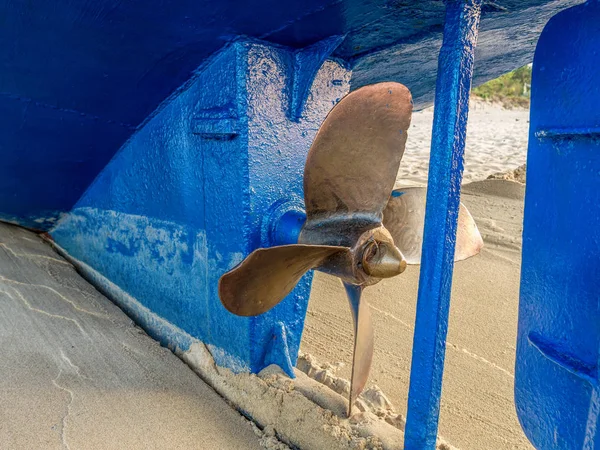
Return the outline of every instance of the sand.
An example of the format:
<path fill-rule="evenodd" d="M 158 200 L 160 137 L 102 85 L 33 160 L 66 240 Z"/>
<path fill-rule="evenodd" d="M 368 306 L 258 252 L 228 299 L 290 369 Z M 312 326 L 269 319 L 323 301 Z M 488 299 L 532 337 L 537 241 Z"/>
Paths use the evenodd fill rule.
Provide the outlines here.
<path fill-rule="evenodd" d="M 78 275 L 72 265 L 58 255 L 35 234 L 17 227 L 0 223 L 0 344 L 2 351 L 0 362 L 0 448 L 5 449 L 213 449 L 258 449 L 269 439 L 234 409 L 175 355 L 145 334 L 118 308 Z"/>
<path fill-rule="evenodd" d="M 404 420 L 393 408 L 377 388 L 366 390 L 359 400 L 352 418 L 346 418 L 348 404 L 344 389 L 350 385 L 347 381 L 331 377 L 322 378 L 323 372 L 320 366 L 314 371 L 305 365 L 296 370 L 296 378 L 292 380 L 276 366 L 270 366 L 257 375 L 245 373 L 234 374 L 228 369 L 216 366 L 209 348 L 199 341 L 146 309 L 135 299 L 105 278 L 91 267 L 70 257 L 54 242 L 46 241 L 75 267 L 78 273 L 102 287 L 102 292 L 111 298 L 115 304 L 120 305 L 131 311 L 144 311 L 145 323 L 151 323 L 153 327 L 170 331 L 165 336 L 167 346 L 234 408 L 253 420 L 253 429 L 259 438 L 260 445 L 271 450 L 288 450 L 288 445 L 305 450 L 340 449 L 402 450 Z M 440 440 L 438 450 L 453 450 L 444 440 Z M 182 349 L 178 347 L 180 342 L 191 342 L 190 348 Z M 131 427 L 140 426 L 133 420 Z"/>
<path fill-rule="evenodd" d="M 529 111 L 524 109 L 504 109 L 499 105 L 476 100 L 471 102 L 467 134 L 467 143 L 465 151 L 465 167 L 463 183 L 482 180 L 491 174 L 511 170 L 525 164 L 529 124 Z M 397 186 L 426 186 L 433 117 L 433 107 L 425 110 L 413 113 L 406 149 L 398 175 Z"/>
<path fill-rule="evenodd" d="M 4 349 L 0 367 L 0 414 L 0 448 L 81 448 L 98 449 L 121 448 L 207 448 L 288 450 L 293 447 L 308 450 L 402 450 L 404 419 L 397 414 L 378 389 L 366 390 L 350 420 L 346 416 L 348 397 L 312 378 L 313 372 L 297 370 L 293 381 L 276 366 L 270 366 L 258 374 L 235 373 L 216 365 L 209 349 L 201 342 L 156 315 L 147 318 L 154 326 L 170 332 L 164 336 L 173 352 L 161 347 L 132 322 L 115 304 L 126 305 L 130 310 L 144 311 L 142 304 L 90 267 L 70 257 L 54 243 L 13 225 L 0 224 L 0 339 Z M 102 294 L 89 284 L 82 276 L 102 286 Z M 347 382 L 337 380 L 329 386 L 348 386 Z M 439 450 L 452 450 L 446 443 L 440 441 Z M 178 348 L 179 342 L 192 342 L 189 348 Z"/>
<path fill-rule="evenodd" d="M 532 449 L 519 426 L 514 408 L 513 391 L 519 284 L 524 185 L 507 179 L 483 180 L 493 173 L 512 171 L 525 163 L 527 140 L 528 110 L 505 110 L 495 105 L 479 104 L 472 110 L 467 138 L 465 179 L 462 200 L 473 215 L 484 238 L 485 246 L 480 255 L 455 264 L 439 433 L 451 444 L 461 449 Z M 379 386 L 400 414 L 406 414 L 406 408 L 419 272 L 419 266 L 409 266 L 405 273 L 366 289 L 365 296 L 371 305 L 376 336 L 374 361 L 369 386 Z M 302 343 L 302 351 L 337 369 L 336 375 L 347 379 L 350 375 L 352 348 L 352 324 L 346 298 L 338 280 L 322 273 L 316 273 Z M 415 113 L 405 155 L 397 181 L 397 185 L 425 185 L 429 151 L 427 147 L 431 132 L 432 110 Z M 503 178 L 514 179 L 514 174 Z"/>

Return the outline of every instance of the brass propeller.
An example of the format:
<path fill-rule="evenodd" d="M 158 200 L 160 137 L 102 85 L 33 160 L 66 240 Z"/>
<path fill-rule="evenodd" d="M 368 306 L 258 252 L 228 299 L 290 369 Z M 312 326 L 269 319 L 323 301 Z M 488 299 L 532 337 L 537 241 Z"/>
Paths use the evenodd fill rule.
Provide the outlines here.
<path fill-rule="evenodd" d="M 405 146 L 412 113 L 412 101 L 410 91 L 400 83 L 386 82 L 363 87 L 347 95 L 331 111 L 321 126 L 309 151 L 304 173 L 304 197 L 307 217 L 296 244 L 255 250 L 238 266 L 222 276 L 219 283 L 219 295 L 224 306 L 232 313 L 247 316 L 262 314 L 276 305 L 289 294 L 306 271 L 316 269 L 339 277 L 345 286 L 355 326 L 355 338 L 350 399 L 348 415 L 351 414 L 353 404 L 367 382 L 373 356 L 373 329 L 368 304 L 362 298 L 363 288 L 403 272 L 408 262 L 417 261 L 415 245 L 422 241 L 423 218 L 411 219 L 412 200 L 424 208 L 424 197 L 417 191 L 413 194 L 392 192 Z M 472 227 L 481 240 L 473 219 L 466 211 Z M 409 261 L 403 255 L 405 248 L 411 256 Z M 471 245 L 470 251 L 481 246 Z"/>
<path fill-rule="evenodd" d="M 351 387 L 349 403 L 348 416 L 351 416 L 352 406 L 355 401 L 366 385 L 372 362 L 374 349 L 374 331 L 372 325 L 369 305 L 362 298 L 363 286 L 343 283 L 348 297 L 353 317 L 354 327 L 354 342 L 351 381 Z"/>
<path fill-rule="evenodd" d="M 425 216 L 426 196 L 426 187 L 411 187 L 394 190 L 384 212 L 383 224 L 389 231 L 393 237 L 395 245 L 401 250 L 408 264 L 420 264 Z M 454 261 L 461 261 L 477 254 L 483 246 L 483 240 L 473 218 L 465 206 L 460 202 L 457 230 Z"/>
<path fill-rule="evenodd" d="M 344 247 L 317 245 L 303 245 L 297 244 L 258 249 L 251 253 L 239 266 L 223 275 L 219 281 L 219 293 L 223 304 L 231 312 L 240 316 L 253 316 L 261 314 L 271 309 L 290 293 L 300 279 L 308 270 L 313 269 L 323 264 L 329 258 L 335 255 L 344 258 L 349 249 Z"/>

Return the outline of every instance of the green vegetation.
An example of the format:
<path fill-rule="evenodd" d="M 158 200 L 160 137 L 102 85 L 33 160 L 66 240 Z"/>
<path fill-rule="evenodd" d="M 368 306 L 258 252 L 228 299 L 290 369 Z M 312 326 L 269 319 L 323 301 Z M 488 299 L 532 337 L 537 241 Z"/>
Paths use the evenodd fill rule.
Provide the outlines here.
<path fill-rule="evenodd" d="M 501 103 L 504 107 L 510 108 L 515 107 L 529 107 L 531 78 L 532 70 L 531 65 L 527 65 L 501 76 L 482 85 L 473 89 L 472 94 L 485 100 L 488 101 Z"/>

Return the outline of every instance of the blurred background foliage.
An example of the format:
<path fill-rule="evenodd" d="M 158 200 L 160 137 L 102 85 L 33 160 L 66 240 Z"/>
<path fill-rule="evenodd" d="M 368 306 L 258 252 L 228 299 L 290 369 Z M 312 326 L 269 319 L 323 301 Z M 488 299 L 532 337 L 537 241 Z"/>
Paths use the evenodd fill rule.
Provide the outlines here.
<path fill-rule="evenodd" d="M 500 103 L 505 107 L 509 108 L 520 107 L 529 108 L 532 65 L 527 65 L 501 76 L 473 89 L 472 92 L 473 95 L 487 101 Z"/>

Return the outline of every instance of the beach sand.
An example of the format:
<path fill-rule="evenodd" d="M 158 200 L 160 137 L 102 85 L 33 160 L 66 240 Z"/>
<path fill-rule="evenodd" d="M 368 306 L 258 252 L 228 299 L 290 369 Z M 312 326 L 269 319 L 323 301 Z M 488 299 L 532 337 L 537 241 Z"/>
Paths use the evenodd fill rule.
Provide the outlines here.
<path fill-rule="evenodd" d="M 525 163 L 527 140 L 528 110 L 506 110 L 494 105 L 476 104 L 469 117 L 470 123 L 467 137 L 465 183 L 461 199 L 473 215 L 485 242 L 485 247 L 479 255 L 456 264 L 454 274 L 439 432 L 450 444 L 461 449 L 532 449 L 520 428 L 514 407 L 513 394 L 516 332 L 517 328 L 524 184 L 503 180 L 483 180 L 493 173 L 512 170 Z M 400 413 L 406 414 L 406 408 L 419 272 L 419 266 L 410 266 L 401 276 L 386 280 L 366 290 L 364 295 L 371 305 L 375 330 L 375 354 L 369 385 L 376 385 L 385 393 Z M 313 356 L 320 362 L 341 366 L 335 375 L 349 379 L 353 341 L 351 317 L 344 292 L 338 279 L 316 272 L 302 343 L 302 351 Z M 397 185 L 425 185 L 433 112 L 428 110 L 414 114 L 406 151 L 398 177 Z"/>
<path fill-rule="evenodd" d="M 525 164 L 529 124 L 529 111 L 524 109 L 505 109 L 496 104 L 476 100 L 471 102 L 467 133 L 467 143 L 465 151 L 465 167 L 463 184 L 484 179 L 493 173 L 509 171 Z M 433 107 L 413 114 L 406 147 L 396 183 L 399 186 L 426 186 L 432 130 Z"/>
<path fill-rule="evenodd" d="M 69 263 L 59 256 L 38 236 L 29 231 L 0 222 L 0 343 L 2 350 L 0 361 L 0 449 L 99 449 L 262 449 L 268 439 L 203 381 L 183 362 L 136 326 L 122 311 L 82 278 Z"/>

